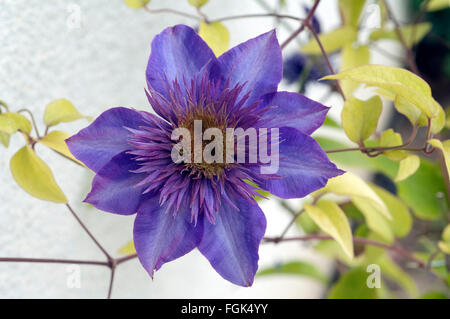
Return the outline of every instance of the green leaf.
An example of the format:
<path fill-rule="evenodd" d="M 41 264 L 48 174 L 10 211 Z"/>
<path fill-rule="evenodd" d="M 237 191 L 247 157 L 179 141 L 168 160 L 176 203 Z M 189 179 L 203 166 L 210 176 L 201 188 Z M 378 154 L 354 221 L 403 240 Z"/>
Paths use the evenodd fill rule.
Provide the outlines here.
<path fill-rule="evenodd" d="M 412 208 L 415 215 L 421 219 L 434 220 L 441 217 L 446 208 L 447 202 L 445 185 L 439 165 L 422 158 L 420 166 L 416 173 L 408 178 L 409 179 L 397 183 L 398 195 L 408 206 Z"/>
<path fill-rule="evenodd" d="M 398 182 L 406 179 L 412 175 L 417 171 L 420 166 L 420 160 L 419 156 L 415 155 L 408 155 L 408 156 L 400 161 L 399 169 L 396 177 L 394 181 Z"/>
<path fill-rule="evenodd" d="M 334 120 L 329 116 L 326 116 L 324 121 L 323 126 L 325 126 L 333 128 L 340 128 L 341 126 Z"/>
<path fill-rule="evenodd" d="M 445 160 L 445 164 L 447 169 L 447 176 L 450 176 L 450 140 L 447 140 L 443 142 L 437 139 L 432 139 L 427 142 L 437 148 L 441 151 L 443 155 Z"/>
<path fill-rule="evenodd" d="M 59 99 L 47 105 L 44 116 L 44 123 L 49 127 L 56 125 L 63 122 L 70 122 L 81 119 L 86 118 L 86 117 L 79 113 L 75 108 L 71 102 L 65 99 Z"/>
<path fill-rule="evenodd" d="M 450 7 L 450 1 L 446 0 L 432 0 L 428 3 L 427 7 L 427 11 L 436 11 L 448 8 Z"/>
<path fill-rule="evenodd" d="M 433 292 L 429 292 L 421 296 L 420 299 L 446 299 L 448 298 L 446 294 L 442 292 L 436 291 L 431 291 Z"/>
<path fill-rule="evenodd" d="M 150 1 L 151 0 L 125 0 L 126 5 L 133 9 L 140 9 L 147 5 Z"/>
<path fill-rule="evenodd" d="M 403 144 L 401 135 L 400 134 L 393 131 L 393 129 L 389 129 L 385 131 L 382 134 L 380 138 L 379 145 L 381 147 L 393 147 L 400 146 Z M 400 161 L 404 159 L 408 156 L 406 152 L 399 150 L 391 150 L 389 151 L 384 151 L 383 154 L 385 155 L 390 159 L 394 161 Z"/>
<path fill-rule="evenodd" d="M 354 27 L 346 26 L 334 30 L 328 33 L 319 34 L 319 38 L 322 44 L 325 51 L 329 53 L 336 51 L 340 49 L 347 44 L 352 43 L 357 39 L 357 32 Z M 314 38 L 311 38 L 309 42 L 302 46 L 301 51 L 306 54 L 322 54 L 319 46 Z"/>
<path fill-rule="evenodd" d="M 371 187 L 383 201 L 387 207 L 389 211 L 392 218 L 391 220 L 387 219 L 386 220 L 395 237 L 400 238 L 405 237 L 410 231 L 412 227 L 413 220 L 408 208 L 401 200 L 392 194 L 385 190 L 375 185 L 371 185 Z"/>
<path fill-rule="evenodd" d="M 343 21 L 343 24 L 346 25 L 354 26 L 354 27 L 358 26 L 359 19 L 366 0 L 339 0 L 339 7 Z"/>
<path fill-rule="evenodd" d="M 370 63 L 370 54 L 369 47 L 365 45 L 360 46 L 356 49 L 353 44 L 348 44 L 343 47 L 341 55 L 341 71 L 355 67 L 368 64 Z M 351 97 L 353 92 L 361 83 L 349 80 L 344 80 L 339 82 L 346 97 Z"/>
<path fill-rule="evenodd" d="M 230 39 L 230 35 L 228 29 L 224 25 L 219 22 L 206 23 L 202 21 L 200 23 L 199 34 L 202 39 L 208 44 L 215 54 L 217 56 L 219 56 L 228 50 L 229 46 Z"/>
<path fill-rule="evenodd" d="M 358 267 L 350 270 L 344 274 L 330 291 L 328 295 L 328 299 L 377 299 L 377 289 L 369 288 L 367 284 L 367 279 L 370 274 L 365 271 L 362 267 Z"/>
<path fill-rule="evenodd" d="M 10 167 L 12 174 L 18 185 L 28 193 L 33 196 L 40 199 L 57 203 L 67 203 L 68 201 L 64 194 L 57 184 L 50 169 L 35 153 L 29 146 L 26 146 L 21 149 L 11 158 Z"/>
<path fill-rule="evenodd" d="M 390 219 L 391 216 L 385 204 L 380 198 L 371 188 L 371 187 L 358 176 L 350 172 L 344 174 L 333 178 L 329 180 L 326 186 L 317 192 L 322 194 L 327 192 L 332 193 L 339 195 L 362 198 L 366 201 L 370 201 L 383 215 Z"/>
<path fill-rule="evenodd" d="M 303 262 L 291 262 L 273 267 L 265 268 L 261 270 L 257 273 L 257 276 L 262 277 L 262 276 L 273 275 L 285 274 L 290 275 L 297 275 L 310 277 L 318 280 L 323 283 L 325 283 L 328 281 L 327 277 L 323 274 L 313 265 L 309 263 Z"/>
<path fill-rule="evenodd" d="M 412 298 L 417 298 L 418 294 L 418 289 L 413 279 L 406 273 L 395 263 L 385 254 L 375 262 L 380 266 L 382 274 L 386 276 L 401 286 L 405 291 L 409 293 Z"/>
<path fill-rule="evenodd" d="M 431 23 L 422 23 L 415 25 L 410 25 L 399 28 L 402 36 L 405 41 L 407 46 L 411 47 L 421 41 L 425 36 L 430 31 L 432 26 Z M 394 30 L 376 29 L 378 30 L 373 31 L 370 36 L 370 40 L 375 41 L 381 39 L 390 39 L 399 41 L 396 31 Z"/>
<path fill-rule="evenodd" d="M 77 160 L 71 153 L 65 141 L 67 139 L 72 136 L 70 134 L 60 131 L 52 131 L 42 138 L 38 142 L 48 147 L 62 155 L 67 158 L 84 167 L 84 164 Z"/>
<path fill-rule="evenodd" d="M 131 255 L 136 253 L 136 250 L 134 245 L 134 241 L 131 241 L 129 242 L 118 250 L 118 253 L 124 255 Z"/>
<path fill-rule="evenodd" d="M 210 1 L 208 0 L 188 0 L 189 3 L 193 6 L 199 8 L 203 6 Z"/>
<path fill-rule="evenodd" d="M 254 196 L 254 199 L 257 201 L 259 201 L 263 199 L 267 199 L 271 194 L 268 192 L 262 189 L 257 185 L 253 182 L 249 180 L 244 180 L 246 183 L 254 187 L 256 192 L 262 196 Z"/>
<path fill-rule="evenodd" d="M 321 201 L 315 206 L 307 205 L 303 206 L 308 214 L 319 227 L 323 231 L 333 237 L 341 246 L 347 255 L 351 258 L 353 258 L 353 242 L 351 229 L 347 218 L 342 210 L 336 203 L 329 201 Z"/>
<path fill-rule="evenodd" d="M 321 79 L 352 80 L 381 88 L 401 96 L 411 103 L 415 105 L 425 113 L 430 118 L 437 116 L 439 111 L 438 105 L 431 95 L 431 89 L 425 81 L 411 72 L 404 69 L 389 66 L 379 65 L 365 65 L 343 71 L 338 74 L 327 76 Z"/>
<path fill-rule="evenodd" d="M 382 109 L 382 104 L 381 99 L 377 96 L 375 96 L 365 102 L 353 97 L 349 99 L 345 102 L 344 108 L 342 114 L 342 125 L 349 139 L 358 144 L 371 136 L 375 132 Z"/>

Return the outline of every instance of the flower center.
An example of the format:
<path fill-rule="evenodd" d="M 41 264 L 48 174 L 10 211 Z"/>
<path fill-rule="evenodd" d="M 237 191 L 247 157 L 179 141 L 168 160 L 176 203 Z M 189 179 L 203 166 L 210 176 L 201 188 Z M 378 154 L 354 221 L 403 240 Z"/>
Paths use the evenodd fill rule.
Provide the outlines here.
<path fill-rule="evenodd" d="M 229 169 L 233 163 L 227 163 L 226 156 L 226 134 L 227 122 L 226 118 L 212 112 L 207 108 L 197 107 L 179 119 L 178 127 L 187 129 L 189 133 L 189 139 L 183 136 L 182 139 L 190 140 L 190 145 L 185 145 L 187 147 L 180 150 L 180 155 L 187 155 L 183 164 L 190 173 L 199 177 L 214 178 L 218 178 L 224 173 L 225 169 Z M 189 150 L 189 154 L 183 154 L 187 149 Z M 211 136 L 210 132 L 215 132 Z"/>

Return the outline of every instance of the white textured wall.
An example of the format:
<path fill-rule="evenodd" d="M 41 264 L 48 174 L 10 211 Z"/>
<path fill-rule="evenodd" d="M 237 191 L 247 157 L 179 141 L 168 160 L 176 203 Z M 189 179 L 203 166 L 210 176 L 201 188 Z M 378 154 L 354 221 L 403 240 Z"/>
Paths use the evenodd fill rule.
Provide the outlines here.
<path fill-rule="evenodd" d="M 144 91 L 144 77 L 151 39 L 166 26 L 179 23 L 194 24 L 189 20 L 171 15 L 153 15 L 129 9 L 119 0 L 0 0 L 0 99 L 6 101 L 14 111 L 24 107 L 31 109 L 41 124 L 45 105 L 52 100 L 63 97 L 70 99 L 83 114 L 96 116 L 109 107 L 122 106 L 148 109 Z M 12 138 L 9 150 L 0 146 L 0 257 L 18 257 L 92 259 L 103 260 L 103 256 L 77 224 L 64 206 L 39 201 L 26 194 L 14 183 L 9 168 L 9 159 L 24 143 L 23 138 L 18 135 Z M 305 298 L 320 297 L 323 288 L 313 280 L 294 277 L 277 277 L 257 279 L 252 288 L 238 288 L 221 279 L 198 252 L 194 252 L 176 261 L 165 265 L 152 282 L 137 261 L 131 261 L 118 268 L 113 297 L 157 298 L 240 297 L 286 297 Z M 0 264 L 0 298 L 51 298 L 102 298 L 106 296 L 109 269 L 82 265 L 82 289 L 67 289 L 67 269 L 66 265 L 34 264 Z M 41 146 L 37 146 L 38 153 L 51 166 L 58 182 L 83 220 L 103 244 L 113 253 L 131 239 L 133 218 L 108 214 L 88 207 L 80 202 L 88 191 L 92 174 L 54 154 Z M 327 262 L 297 242 L 276 247 L 265 245 L 260 250 L 261 260 L 260 265 L 267 266 L 283 260 L 302 259 L 317 263 L 322 270 L 327 270 Z M 204 9 L 210 17 L 263 11 L 254 0 L 212 0 Z M 274 27 L 270 20 L 257 19 L 227 23 L 232 33 L 233 45 Z M 268 235 L 277 235 L 290 219 L 273 202 L 262 205 L 268 219 Z M 338 22 L 333 1 L 325 1 L 318 10 L 326 25 L 332 26 Z M 68 29 L 68 4 L 77 4 L 81 7 L 82 21 L 80 29 Z M 154 8 L 167 7 L 193 11 L 184 0 L 152 0 L 151 4 Z M 70 124 L 62 124 L 58 128 L 73 133 L 85 126 L 86 122 L 81 121 Z M 292 2 L 292 14 L 301 14 L 298 3 Z M 280 39 L 286 39 L 286 32 L 279 32 Z"/>

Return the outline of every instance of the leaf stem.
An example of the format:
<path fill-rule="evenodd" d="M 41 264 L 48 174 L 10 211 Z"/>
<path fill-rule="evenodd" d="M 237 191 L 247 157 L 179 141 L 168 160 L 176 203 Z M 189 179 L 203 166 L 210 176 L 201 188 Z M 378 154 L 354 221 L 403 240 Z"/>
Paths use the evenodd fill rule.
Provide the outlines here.
<path fill-rule="evenodd" d="M 38 129 L 33 113 L 29 110 L 24 108 L 17 111 L 17 113 L 27 113 L 30 117 L 32 121 L 34 129 L 35 129 L 36 135 L 39 140 L 41 137 L 41 136 Z"/>

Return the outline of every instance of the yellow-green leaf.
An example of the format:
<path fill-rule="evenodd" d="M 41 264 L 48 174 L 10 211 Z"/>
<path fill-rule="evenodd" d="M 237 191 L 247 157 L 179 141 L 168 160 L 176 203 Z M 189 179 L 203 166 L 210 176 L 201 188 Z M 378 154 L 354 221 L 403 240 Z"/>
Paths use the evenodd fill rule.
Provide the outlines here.
<path fill-rule="evenodd" d="M 358 26 L 359 19 L 366 0 L 339 0 L 339 7 L 343 21 L 344 26 L 345 25 L 350 25 L 355 27 Z"/>
<path fill-rule="evenodd" d="M 84 167 L 84 164 L 77 160 L 71 153 L 65 141 L 67 139 L 72 135 L 61 131 L 52 131 L 45 136 L 39 140 L 40 143 L 48 147 L 78 164 Z"/>
<path fill-rule="evenodd" d="M 4 115 L 6 114 L 0 114 L 0 132 L 8 134 L 12 134 L 16 131 L 16 127 L 14 122 L 9 118 Z"/>
<path fill-rule="evenodd" d="M 430 11 L 436 11 L 448 8 L 450 7 L 450 1 L 448 0 L 432 0 L 428 3 L 427 8 L 427 10 Z"/>
<path fill-rule="evenodd" d="M 400 95 L 396 95 L 398 96 L 394 96 L 395 106 L 398 112 L 406 116 L 413 125 L 418 125 L 420 117 L 421 118 L 422 117 L 426 118 L 423 112 L 417 107 L 412 103 L 411 103 Z"/>
<path fill-rule="evenodd" d="M 342 114 L 342 125 L 349 139 L 356 143 L 360 143 L 370 137 L 375 132 L 382 109 L 382 100 L 377 96 L 375 96 L 366 101 L 362 101 L 354 97 L 348 99 L 345 103 Z"/>
<path fill-rule="evenodd" d="M 412 175 L 416 172 L 420 165 L 420 158 L 416 155 L 408 155 L 408 156 L 400 161 L 400 163 L 397 175 L 395 179 L 396 182 L 398 182 L 406 179 Z"/>
<path fill-rule="evenodd" d="M 0 114 L 0 132 L 6 133 L 8 134 L 12 134 L 20 130 L 24 132 L 29 133 L 31 132 L 32 126 L 30 122 L 27 118 L 20 114 L 16 113 L 3 113 L 5 114 Z"/>
<path fill-rule="evenodd" d="M 421 41 L 430 30 L 432 26 L 431 23 L 422 23 L 415 25 L 410 25 L 399 28 L 402 36 L 405 41 L 407 46 L 410 47 Z M 370 40 L 375 41 L 381 39 L 387 39 L 398 40 L 397 34 L 395 30 L 390 30 L 378 29 L 373 31 L 370 36 Z"/>
<path fill-rule="evenodd" d="M 209 0 L 188 0 L 189 3 L 193 6 L 199 8 L 203 6 L 207 3 L 208 3 Z"/>
<path fill-rule="evenodd" d="M 53 126 L 63 122 L 70 122 L 81 119 L 86 118 L 86 117 L 79 113 L 76 109 L 71 102 L 65 99 L 59 99 L 47 105 L 44 116 L 44 122 L 48 127 Z"/>
<path fill-rule="evenodd" d="M 383 201 L 387 207 L 392 217 L 392 220 L 386 219 L 392 231 L 397 238 L 401 238 L 407 235 L 410 231 L 412 227 L 412 217 L 407 206 L 398 198 L 387 191 L 381 188 L 374 185 L 370 186 Z"/>
<path fill-rule="evenodd" d="M 347 217 L 336 203 L 329 201 L 320 201 L 316 206 L 306 205 L 304 207 L 307 213 L 322 230 L 334 238 L 341 246 L 347 255 L 351 258 L 353 258 L 353 242 L 351 230 Z"/>
<path fill-rule="evenodd" d="M 352 202 L 360 211 L 364 215 L 368 228 L 380 236 L 385 240 L 390 243 L 393 241 L 394 237 L 393 233 L 389 225 L 388 221 L 373 204 L 372 202 L 368 201 L 364 198 L 358 197 L 352 197 Z"/>
<path fill-rule="evenodd" d="M 0 131 L 0 143 L 6 147 L 9 147 L 10 138 L 10 134 L 6 133 Z"/>
<path fill-rule="evenodd" d="M 202 21 L 200 24 L 199 34 L 202 39 L 211 47 L 216 56 L 219 56 L 228 50 L 229 46 L 230 36 L 228 29 L 222 24 L 220 22 L 206 23 Z"/>
<path fill-rule="evenodd" d="M 401 135 L 400 134 L 393 131 L 392 129 L 387 129 L 389 130 L 384 131 L 381 136 L 380 138 L 379 145 L 381 147 L 393 147 L 400 146 L 403 144 Z M 382 153 L 385 155 L 390 159 L 394 161 L 400 161 L 406 158 L 408 155 L 406 152 L 398 150 L 389 150 L 391 151 L 386 151 Z"/>
<path fill-rule="evenodd" d="M 147 5 L 150 1 L 151 0 L 125 0 L 126 5 L 133 9 L 140 9 Z"/>
<path fill-rule="evenodd" d="M 11 158 L 10 167 L 12 174 L 18 185 L 28 193 L 33 196 L 40 199 L 57 203 L 67 203 L 67 198 L 57 184 L 50 169 L 45 162 L 41 160 L 29 146 L 26 146 L 21 149 Z"/>
<path fill-rule="evenodd" d="M 445 140 L 447 141 L 441 142 L 440 140 L 434 139 L 427 141 L 436 148 L 438 148 L 443 154 L 445 160 L 445 164 L 447 169 L 448 176 L 450 176 L 450 140 Z"/>
<path fill-rule="evenodd" d="M 428 119 L 426 115 L 417 107 L 411 103 L 401 96 L 398 95 L 391 100 L 395 100 L 395 106 L 398 112 L 406 116 L 410 121 L 413 125 L 424 126 L 428 126 Z M 431 119 L 431 133 L 435 134 L 439 133 L 445 125 L 445 113 L 442 107 L 433 99 L 433 103 L 435 103 L 438 110 L 437 116 Z M 387 95 L 382 95 L 389 99 L 391 98 Z"/>
<path fill-rule="evenodd" d="M 389 66 L 379 65 L 365 65 L 343 71 L 337 74 L 327 76 L 321 79 L 352 80 L 381 88 L 401 96 L 411 103 L 415 105 L 425 113 L 430 118 L 437 116 L 439 111 L 437 104 L 432 97 L 431 93 L 431 89 L 425 81 L 411 72 L 404 69 Z"/>
<path fill-rule="evenodd" d="M 362 198 L 367 201 L 372 202 L 375 207 L 385 216 L 389 219 L 391 219 L 391 216 L 385 204 L 381 199 L 371 188 L 371 187 L 358 176 L 350 172 L 347 172 L 344 174 L 336 177 L 329 180 L 326 186 L 317 192 L 322 194 L 328 192 L 333 193 L 339 195 Z"/>
<path fill-rule="evenodd" d="M 442 239 L 438 244 L 440 249 L 446 254 L 450 255 L 450 224 L 445 227 L 442 235 Z"/>
<path fill-rule="evenodd" d="M 336 51 L 340 49 L 347 44 L 353 43 L 357 37 L 357 32 L 355 28 L 350 26 L 346 26 L 334 30 L 328 33 L 319 34 L 319 38 L 326 52 L 329 53 Z M 309 42 L 304 45 L 301 49 L 303 53 L 308 54 L 321 54 L 321 50 L 314 38 L 311 38 Z"/>
<path fill-rule="evenodd" d="M 369 47 L 365 45 L 360 46 L 355 48 L 353 44 L 348 44 L 343 47 L 341 55 L 341 71 L 358 66 L 365 65 L 370 63 L 370 54 Z M 341 80 L 340 84 L 344 93 L 347 98 L 351 96 L 353 92 L 361 83 L 349 80 Z"/>
<path fill-rule="evenodd" d="M 127 255 L 135 254 L 136 252 L 134 244 L 134 241 L 131 241 L 129 242 L 118 250 L 119 255 L 120 254 Z"/>

